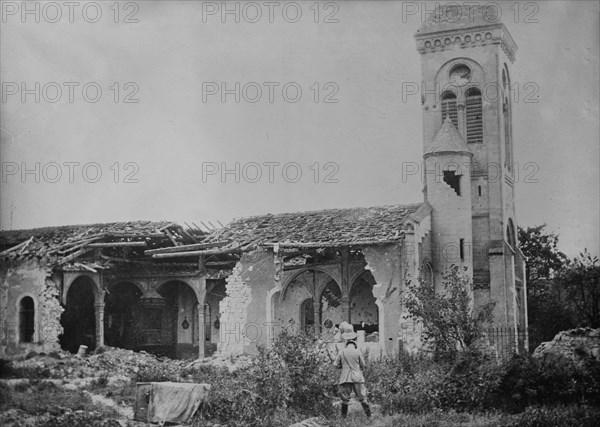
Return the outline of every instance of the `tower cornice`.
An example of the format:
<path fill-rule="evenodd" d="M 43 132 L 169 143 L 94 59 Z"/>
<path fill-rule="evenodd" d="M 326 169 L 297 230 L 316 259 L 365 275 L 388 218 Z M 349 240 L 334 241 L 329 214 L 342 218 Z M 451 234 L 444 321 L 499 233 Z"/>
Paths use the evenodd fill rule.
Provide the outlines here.
<path fill-rule="evenodd" d="M 430 53 L 453 49 L 458 49 L 495 44 L 499 44 L 511 62 L 514 62 L 516 53 L 518 46 L 503 23 L 498 23 L 464 28 L 457 28 L 432 32 L 417 32 L 414 36 L 417 43 L 417 49 L 420 54 Z"/>

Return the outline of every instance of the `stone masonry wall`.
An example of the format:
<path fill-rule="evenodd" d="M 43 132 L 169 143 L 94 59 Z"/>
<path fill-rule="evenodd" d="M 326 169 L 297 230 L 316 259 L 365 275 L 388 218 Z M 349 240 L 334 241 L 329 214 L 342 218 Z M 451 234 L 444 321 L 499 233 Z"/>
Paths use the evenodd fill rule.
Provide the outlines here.
<path fill-rule="evenodd" d="M 62 331 L 60 324 L 60 316 L 64 310 L 60 304 L 59 297 L 59 288 L 60 278 L 52 273 L 48 267 L 41 265 L 36 261 L 26 261 L 17 263 L 6 263 L 0 270 L 0 357 L 7 358 L 21 358 L 31 351 L 46 352 L 59 349 L 58 336 Z M 19 307 L 21 299 L 26 296 L 33 298 L 35 311 L 34 320 L 35 324 L 32 342 L 28 343 L 20 342 L 19 325 Z"/>
<path fill-rule="evenodd" d="M 244 253 L 227 280 L 226 287 L 226 296 L 220 304 L 221 317 L 220 336 L 218 351 L 221 355 L 238 355 L 244 353 L 257 353 L 257 345 L 267 345 L 271 325 L 266 325 L 266 301 L 268 293 L 275 286 L 276 266 L 273 251 L 264 249 L 248 253 Z"/>

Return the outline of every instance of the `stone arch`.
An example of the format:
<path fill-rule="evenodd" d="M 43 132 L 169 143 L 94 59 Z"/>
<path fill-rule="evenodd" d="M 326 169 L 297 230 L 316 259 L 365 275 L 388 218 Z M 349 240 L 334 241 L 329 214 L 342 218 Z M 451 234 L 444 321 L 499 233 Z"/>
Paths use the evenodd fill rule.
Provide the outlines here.
<path fill-rule="evenodd" d="M 330 320 L 335 325 L 347 320 L 347 314 L 344 310 L 344 306 L 342 302 L 344 295 L 342 288 L 332 279 L 325 283 L 320 289 L 318 294 L 318 316 L 319 325 L 322 326 L 325 321 Z"/>
<path fill-rule="evenodd" d="M 174 278 L 176 279 L 168 279 L 164 280 L 158 284 L 155 288 L 160 294 L 159 290 L 169 283 L 178 282 L 179 282 L 186 285 L 193 291 L 195 296 L 198 301 L 202 300 L 202 296 L 200 293 L 199 289 L 188 281 L 184 279 L 178 278 Z"/>
<path fill-rule="evenodd" d="M 303 323 L 303 319 L 301 315 L 300 305 L 308 299 L 312 300 L 314 313 L 312 318 L 315 325 L 320 327 L 320 304 L 318 303 L 323 289 L 328 283 L 333 282 L 335 286 L 341 288 L 338 282 L 330 273 L 327 269 L 308 267 L 295 272 L 286 279 L 281 289 L 272 290 L 272 294 L 273 302 L 270 306 L 272 321 L 283 328 L 291 327 L 295 328 Z M 310 277 L 307 276 L 313 274 L 316 276 Z"/>
<path fill-rule="evenodd" d="M 350 323 L 352 323 L 357 331 L 364 330 L 366 335 L 375 333 L 379 334 L 379 324 L 383 314 L 380 309 L 384 306 L 377 305 L 377 299 L 374 294 L 373 289 L 377 282 L 369 270 L 365 270 L 353 281 L 350 287 L 349 293 L 350 313 Z"/>
<path fill-rule="evenodd" d="M 154 352 L 176 358 L 188 358 L 197 357 L 199 350 L 199 335 L 200 321 L 198 313 L 198 304 L 204 299 L 199 299 L 197 289 L 185 280 L 177 279 L 165 280 L 156 288 L 156 292 L 165 299 L 164 308 L 160 320 L 160 329 L 159 346 L 155 346 Z"/>
<path fill-rule="evenodd" d="M 95 302 L 100 302 L 102 293 L 99 284 L 97 280 L 97 275 L 89 273 L 82 273 L 74 275 L 68 275 L 65 279 L 63 289 L 62 300 L 62 304 L 65 305 L 67 304 L 67 296 L 70 289 L 73 284 L 81 278 L 85 278 L 89 279 L 94 286 L 93 289 L 94 294 Z"/>
<path fill-rule="evenodd" d="M 97 284 L 92 275 L 82 274 L 70 280 L 63 296 L 65 301 L 65 309 L 61 317 L 61 324 L 63 327 L 63 333 L 59 338 L 62 348 L 71 352 L 76 352 L 80 345 L 86 345 L 89 350 L 94 350 L 96 346 L 96 326 L 95 304 L 99 303 L 101 294 Z"/>
<path fill-rule="evenodd" d="M 16 326 L 18 341 L 20 343 L 33 343 L 39 341 L 39 332 L 37 326 L 39 324 L 38 319 L 38 302 L 36 297 L 30 293 L 23 293 L 16 301 Z"/>
<path fill-rule="evenodd" d="M 324 268 L 317 266 L 307 266 L 307 267 L 300 269 L 285 279 L 281 286 L 281 290 L 280 299 L 283 300 L 288 288 L 294 280 L 304 273 L 310 271 L 314 271 L 322 273 L 328 276 L 335 281 L 337 285 L 341 287 L 339 280 L 334 277 L 335 275 L 330 271 Z"/>
<path fill-rule="evenodd" d="M 139 303 L 144 290 L 138 283 L 128 280 L 122 280 L 111 283 L 106 287 L 104 299 L 105 304 L 104 311 L 104 319 L 105 327 L 104 332 L 105 344 L 109 346 L 137 350 L 143 345 L 143 334 L 146 329 L 146 316 Z"/>

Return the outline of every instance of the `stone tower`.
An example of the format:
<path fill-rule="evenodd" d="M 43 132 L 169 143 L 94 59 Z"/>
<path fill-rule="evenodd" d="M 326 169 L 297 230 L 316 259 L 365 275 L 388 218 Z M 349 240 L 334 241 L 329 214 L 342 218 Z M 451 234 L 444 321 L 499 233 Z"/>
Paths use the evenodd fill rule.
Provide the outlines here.
<path fill-rule="evenodd" d="M 432 258 L 436 283 L 440 283 L 442 275 L 452 264 L 466 266 L 468 276 L 472 278 L 472 248 L 470 244 L 472 233 L 471 215 L 472 211 L 471 192 L 471 160 L 473 156 L 464 140 L 455 127 L 450 116 L 447 116 L 429 148 L 424 154 L 426 198 L 432 208 Z"/>
<path fill-rule="evenodd" d="M 498 13 L 485 6 L 455 6 L 441 7 L 424 23 L 415 35 L 422 64 L 422 79 L 423 137 L 426 171 L 437 148 L 439 132 L 458 132 L 465 151 L 459 155 L 458 151 L 448 158 L 438 157 L 444 161 L 467 160 L 465 153 L 469 152 L 470 174 L 462 172 L 461 179 L 470 180 L 470 201 L 469 226 L 462 223 L 467 220 L 463 214 L 452 217 L 452 207 L 440 205 L 441 200 L 433 200 L 431 178 L 426 179 L 426 195 L 433 208 L 433 217 L 451 215 L 448 219 L 433 221 L 433 233 L 447 233 L 452 226 L 460 235 L 468 228 L 472 230 L 464 243 L 472 252 L 471 262 L 476 306 L 493 299 L 496 303 L 495 324 L 506 327 L 526 327 L 526 298 L 524 278 L 524 259 L 517 245 L 514 187 L 515 175 L 513 160 L 511 80 L 510 67 L 514 60 L 517 47 L 506 27 L 498 19 Z M 436 273 L 448 263 L 433 262 Z M 441 222 L 444 228 L 440 231 L 434 228 Z M 440 247 L 435 247 L 434 253 L 440 253 Z"/>

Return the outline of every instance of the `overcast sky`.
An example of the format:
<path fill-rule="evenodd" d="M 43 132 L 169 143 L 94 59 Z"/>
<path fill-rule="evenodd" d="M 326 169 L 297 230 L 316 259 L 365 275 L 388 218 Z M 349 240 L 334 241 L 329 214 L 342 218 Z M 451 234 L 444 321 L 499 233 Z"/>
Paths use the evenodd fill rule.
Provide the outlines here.
<path fill-rule="evenodd" d="M 420 59 L 413 35 L 421 24 L 423 8 L 431 9 L 434 3 L 357 1 L 324 3 L 296 2 L 255 3 L 262 10 L 239 3 L 240 14 L 222 14 L 222 2 L 122 2 L 117 9 L 112 2 L 76 2 L 75 6 L 29 2 L 32 12 L 24 15 L 20 2 L 3 1 L 2 6 L 1 43 L 2 102 L 1 107 L 1 229 L 144 219 L 157 220 L 229 222 L 234 217 L 294 211 L 421 202 L 421 177 L 403 175 L 402 170 L 420 163 L 422 154 L 422 124 L 420 94 L 403 97 L 403 85 L 420 82 Z M 561 249 L 572 256 L 585 247 L 599 253 L 599 13 L 598 2 L 501 2 L 502 18 L 519 47 L 511 75 L 519 90 L 513 109 L 515 157 L 519 174 L 516 189 L 517 222 L 522 226 L 545 224 L 560 235 Z M 240 171 L 221 176 L 223 166 L 234 171 L 238 162 Z M 222 99 L 222 82 L 230 92 Z M 235 11 L 235 1 L 226 6 Z"/>

